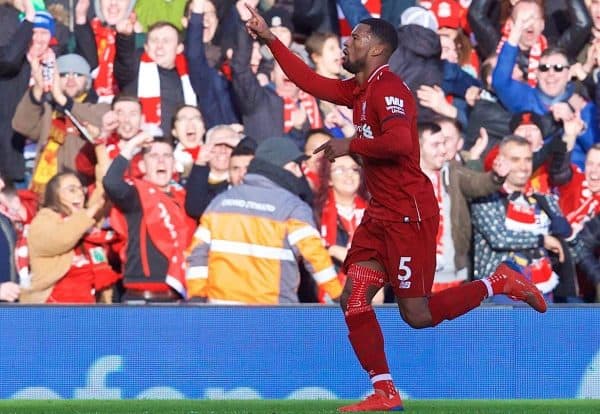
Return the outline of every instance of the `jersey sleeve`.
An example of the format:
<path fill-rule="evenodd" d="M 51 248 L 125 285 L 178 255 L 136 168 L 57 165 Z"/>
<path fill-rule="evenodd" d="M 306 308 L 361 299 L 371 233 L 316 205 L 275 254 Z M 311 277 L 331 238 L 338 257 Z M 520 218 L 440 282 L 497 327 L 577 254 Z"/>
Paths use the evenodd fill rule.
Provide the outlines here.
<path fill-rule="evenodd" d="M 356 83 L 351 79 L 347 80 L 331 79 L 319 75 L 310 68 L 303 60 L 293 53 L 279 40 L 275 39 L 268 44 L 268 46 L 284 72 L 289 78 L 293 82 L 300 88 L 309 94 L 319 99 L 331 102 L 335 104 L 351 107 L 353 103 L 353 91 Z"/>

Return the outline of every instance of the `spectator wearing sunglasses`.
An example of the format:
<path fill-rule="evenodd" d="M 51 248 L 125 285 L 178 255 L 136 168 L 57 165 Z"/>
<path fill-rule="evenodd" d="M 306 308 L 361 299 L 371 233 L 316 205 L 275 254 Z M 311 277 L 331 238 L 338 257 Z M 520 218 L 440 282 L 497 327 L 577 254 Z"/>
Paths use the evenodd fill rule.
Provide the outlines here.
<path fill-rule="evenodd" d="M 12 120 L 12 126 L 15 131 L 27 138 L 29 142 L 25 148 L 26 169 L 32 175 L 30 188 L 41 196 L 49 180 L 58 173 L 76 171 L 76 157 L 86 143 L 86 138 L 67 114 L 67 110 L 80 122 L 100 126 L 103 114 L 111 108 L 108 104 L 97 103 L 98 98 L 91 86 L 90 66 L 82 56 L 75 54 L 65 54 L 56 59 L 56 72 L 52 74 L 51 88 L 48 92 L 45 88 L 41 65 L 37 62 L 32 62 L 32 73 L 33 85 L 22 96 Z M 84 186 L 93 184 L 93 179 L 85 179 Z"/>
<path fill-rule="evenodd" d="M 547 48 L 541 55 L 537 72 L 537 86 L 533 87 L 524 82 L 512 79 L 512 73 L 518 54 L 518 40 L 521 34 L 528 26 L 532 17 L 528 15 L 518 15 L 507 41 L 502 48 L 492 78 L 492 85 L 501 103 L 512 113 L 531 112 L 541 115 L 551 113 L 555 120 L 562 123 L 571 122 L 578 117 L 585 123 L 582 132 L 578 134 L 572 152 L 572 161 L 583 170 L 585 165 L 585 154 L 595 141 L 597 127 L 594 118 L 596 107 L 593 102 L 586 102 L 582 97 L 575 93 L 575 85 L 570 80 L 570 66 L 567 52 L 561 48 L 551 47 Z"/>

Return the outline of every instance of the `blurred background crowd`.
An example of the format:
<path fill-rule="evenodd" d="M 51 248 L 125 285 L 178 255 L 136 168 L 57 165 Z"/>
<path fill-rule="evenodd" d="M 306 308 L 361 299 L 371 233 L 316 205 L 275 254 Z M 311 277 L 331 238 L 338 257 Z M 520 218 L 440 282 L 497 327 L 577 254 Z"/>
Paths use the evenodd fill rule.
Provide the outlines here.
<path fill-rule="evenodd" d="M 101 303 L 198 302 L 243 304 L 326 303 L 336 300 L 346 279 L 340 268 L 355 230 L 369 202 L 359 158 L 347 155 L 330 164 L 312 151 L 329 139 L 345 139 L 355 135 L 351 109 L 315 99 L 289 81 L 266 46 L 253 41 L 245 30 L 246 4 L 257 8 L 278 38 L 323 77 L 344 79 L 350 76 L 342 67 L 343 43 L 359 20 L 372 16 L 387 19 L 397 27 L 399 43 L 389 67 L 409 85 L 419 106 L 418 125 L 422 168 L 433 184 L 441 213 L 434 292 L 484 276 L 509 257 L 523 266 L 550 303 L 600 302 L 600 147 L 599 122 L 600 0 L 28 0 L 0 0 L 0 300 L 24 303 Z M 380 303 L 394 300 L 384 289 L 376 299 Z"/>

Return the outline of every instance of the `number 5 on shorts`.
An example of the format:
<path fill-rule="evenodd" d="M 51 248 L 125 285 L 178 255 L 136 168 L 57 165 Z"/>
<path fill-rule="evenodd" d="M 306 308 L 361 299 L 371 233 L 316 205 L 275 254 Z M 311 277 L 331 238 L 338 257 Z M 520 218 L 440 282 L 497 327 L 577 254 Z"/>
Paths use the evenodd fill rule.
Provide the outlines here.
<path fill-rule="evenodd" d="M 406 289 L 410 288 L 411 283 L 409 280 L 412 274 L 411 268 L 407 265 L 412 259 L 412 257 L 401 257 L 398 268 L 399 272 L 397 277 L 400 282 L 399 287 L 402 289 Z"/>

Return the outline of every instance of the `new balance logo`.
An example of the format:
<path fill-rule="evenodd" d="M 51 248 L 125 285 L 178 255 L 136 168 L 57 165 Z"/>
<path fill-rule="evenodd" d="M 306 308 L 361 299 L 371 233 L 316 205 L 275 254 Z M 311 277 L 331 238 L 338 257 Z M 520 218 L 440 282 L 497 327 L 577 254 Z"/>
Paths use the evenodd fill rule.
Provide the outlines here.
<path fill-rule="evenodd" d="M 396 114 L 404 115 L 405 113 L 404 104 L 404 100 L 394 96 L 386 96 L 385 99 L 386 105 L 386 109 L 390 112 Z"/>

